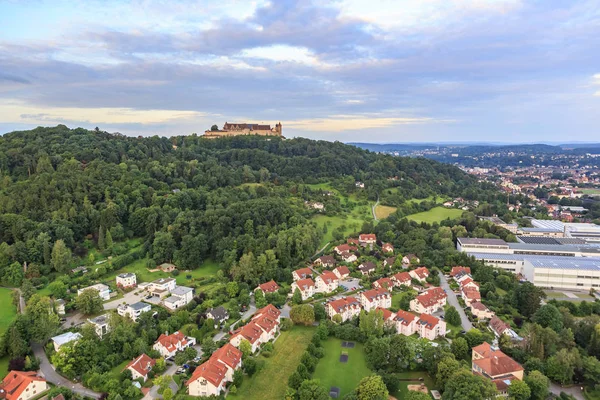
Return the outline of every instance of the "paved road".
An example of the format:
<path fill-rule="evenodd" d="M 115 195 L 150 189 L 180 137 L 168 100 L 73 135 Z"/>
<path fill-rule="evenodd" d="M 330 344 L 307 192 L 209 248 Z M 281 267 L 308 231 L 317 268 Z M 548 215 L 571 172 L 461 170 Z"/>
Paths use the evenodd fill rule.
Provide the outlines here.
<path fill-rule="evenodd" d="M 75 383 L 65 378 L 56 372 L 54 368 L 49 361 L 42 346 L 39 344 L 32 344 L 32 348 L 35 355 L 40 361 L 40 374 L 48 381 L 58 386 L 66 387 L 83 396 L 91 397 L 97 399 L 101 398 L 101 394 L 93 391 L 84 387 L 80 383 Z"/>
<path fill-rule="evenodd" d="M 104 303 L 104 310 L 108 310 L 115 309 L 120 305 L 124 303 L 131 304 L 142 301 L 144 297 L 144 291 L 137 289 L 130 292 L 124 294 L 122 298 Z"/>
<path fill-rule="evenodd" d="M 144 396 L 143 400 L 158 399 L 162 399 L 162 395 L 158 394 L 158 386 L 152 386 L 149 392 Z M 169 365 L 163 375 L 168 375 L 175 376 L 176 371 L 179 367 L 173 363 L 170 367 Z M 176 394 L 178 390 L 178 387 L 174 380 L 171 380 L 170 387 L 173 393 Z"/>
<path fill-rule="evenodd" d="M 376 203 L 372 206 L 372 211 L 373 217 L 375 221 L 378 221 L 375 210 L 377 206 L 379 203 L 379 195 L 378 195 Z"/>
<path fill-rule="evenodd" d="M 461 324 L 464 330 L 468 331 L 474 327 L 467 317 L 463 309 L 458 301 L 456 294 L 452 291 L 449 285 L 445 276 L 440 272 L 439 275 L 440 277 L 441 287 L 445 290 L 448 297 L 447 300 L 448 303 L 456 308 L 459 313 L 461 320 Z"/>
<path fill-rule="evenodd" d="M 579 386 L 574 386 L 566 388 L 564 388 L 555 383 L 551 382 L 550 387 L 550 392 L 558 396 L 562 392 L 564 392 L 574 397 L 578 400 L 585 400 L 585 399 Z"/>

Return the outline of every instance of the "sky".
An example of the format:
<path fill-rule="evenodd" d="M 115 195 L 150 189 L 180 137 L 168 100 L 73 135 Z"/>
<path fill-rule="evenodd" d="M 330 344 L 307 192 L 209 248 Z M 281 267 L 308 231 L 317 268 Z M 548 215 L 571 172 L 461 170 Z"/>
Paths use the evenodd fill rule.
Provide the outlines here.
<path fill-rule="evenodd" d="M 371 142 L 600 142 L 600 0 L 339 0 L 333 1 L 271 0 L 176 1 L 172 0 L 86 1 L 0 0 L 0 133 L 60 124 L 138 136 L 200 134 L 216 123 L 220 128 L 225 122 L 283 123 L 283 135 L 329 140 Z"/>

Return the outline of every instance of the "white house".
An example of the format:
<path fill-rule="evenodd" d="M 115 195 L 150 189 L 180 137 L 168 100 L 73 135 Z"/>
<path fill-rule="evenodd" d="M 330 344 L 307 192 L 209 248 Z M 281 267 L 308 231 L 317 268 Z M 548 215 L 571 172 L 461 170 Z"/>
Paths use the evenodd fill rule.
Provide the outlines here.
<path fill-rule="evenodd" d="M 300 292 L 303 300 L 304 301 L 313 296 L 315 291 L 315 283 L 311 278 L 307 278 L 296 281 L 292 283 L 291 288 L 292 293 L 296 293 L 295 292 L 297 288 Z"/>
<path fill-rule="evenodd" d="M 334 315 L 340 315 L 342 322 L 346 321 L 355 317 L 360 314 L 361 306 L 360 302 L 354 297 L 349 296 L 341 299 L 333 300 L 327 303 L 325 308 L 328 316 L 333 319 Z"/>
<path fill-rule="evenodd" d="M 341 259 L 345 262 L 348 263 L 352 263 L 358 260 L 357 256 L 354 253 L 348 252 L 344 252 L 340 254 Z"/>
<path fill-rule="evenodd" d="M 305 267 L 307 268 L 301 268 L 296 270 L 292 272 L 292 277 L 294 281 L 305 279 L 313 276 L 313 270 L 309 268 Z"/>
<path fill-rule="evenodd" d="M 425 282 L 427 277 L 429 276 L 429 272 L 427 268 L 425 267 L 420 267 L 410 271 L 409 272 L 410 276 L 415 279 L 421 282 Z"/>
<path fill-rule="evenodd" d="M 102 339 L 104 335 L 110 331 L 109 318 L 108 313 L 100 316 L 87 320 L 94 328 L 97 335 Z"/>
<path fill-rule="evenodd" d="M 410 310 L 418 313 L 422 313 L 431 314 L 441 309 L 443 309 L 446 304 L 447 300 L 447 296 L 445 292 L 441 287 L 435 287 L 422 293 L 410 302 Z"/>
<path fill-rule="evenodd" d="M 339 279 L 334 272 L 329 271 L 325 271 L 320 275 L 316 277 L 315 284 L 315 291 L 318 293 L 330 293 L 337 289 L 339 284 Z"/>
<path fill-rule="evenodd" d="M 349 269 L 345 266 L 339 266 L 334 269 L 333 272 L 338 278 L 338 279 L 342 280 L 348 277 L 350 273 Z"/>
<path fill-rule="evenodd" d="M 192 346 L 196 344 L 196 339 L 193 337 L 187 337 L 181 332 L 178 331 L 170 335 L 166 334 L 161 334 L 158 339 L 156 343 L 153 345 L 153 349 L 158 351 L 164 358 L 168 358 L 172 357 L 179 351 L 183 350 L 188 347 Z"/>
<path fill-rule="evenodd" d="M 93 290 L 97 291 L 99 295 L 102 300 L 106 301 L 110 299 L 110 289 L 107 285 L 100 283 L 80 289 L 78 289 L 78 296 L 82 294 L 84 291 L 89 290 Z"/>
<path fill-rule="evenodd" d="M 141 378 L 144 382 L 148 379 L 148 374 L 157 362 L 146 354 L 142 354 L 131 361 L 124 369 L 130 370 L 132 374 L 132 379 L 135 380 Z"/>
<path fill-rule="evenodd" d="M 182 286 L 176 286 L 171 292 L 171 296 L 162 301 L 165 307 L 172 311 L 185 306 L 190 303 L 193 299 L 193 288 Z"/>
<path fill-rule="evenodd" d="M 34 371 L 27 372 L 21 371 L 9 371 L 0 384 L 0 398 L 10 400 L 27 400 L 39 397 L 44 392 L 48 390 L 47 382 Z"/>
<path fill-rule="evenodd" d="M 152 296 L 157 297 L 161 299 L 169 295 L 169 293 L 175 289 L 176 285 L 176 280 L 173 278 L 161 278 L 152 282 L 148 287 L 148 291 Z"/>
<path fill-rule="evenodd" d="M 151 311 L 151 307 L 148 303 L 138 302 L 128 305 L 126 304 L 122 304 L 117 307 L 117 313 L 122 316 L 131 318 L 135 323 L 139 317 L 142 313 Z"/>
<path fill-rule="evenodd" d="M 393 275 L 391 279 L 396 287 L 405 286 L 406 286 L 410 287 L 412 282 L 412 278 L 408 272 L 400 272 L 398 273 Z"/>
<path fill-rule="evenodd" d="M 75 342 L 79 340 L 82 337 L 80 333 L 76 332 L 75 333 L 71 332 L 67 332 L 60 335 L 51 338 L 52 341 L 54 345 L 55 351 L 58 352 L 62 346 L 68 343 Z"/>
<path fill-rule="evenodd" d="M 416 325 L 417 321 L 417 317 L 413 314 L 409 312 L 403 310 L 399 310 L 393 317 L 393 322 L 395 323 L 396 329 L 398 334 L 402 334 L 406 336 L 411 336 L 418 330 Z"/>
<path fill-rule="evenodd" d="M 417 324 L 417 331 L 421 338 L 425 338 L 432 341 L 441 336 L 445 336 L 446 330 L 446 324 L 444 321 L 437 318 L 431 315 L 425 313 L 420 315 Z"/>
<path fill-rule="evenodd" d="M 391 307 L 391 295 L 387 290 L 383 289 L 379 289 L 375 288 L 375 289 L 368 290 L 360 294 L 360 301 L 363 308 L 368 312 L 377 308 L 387 308 Z"/>
<path fill-rule="evenodd" d="M 242 366 L 242 352 L 228 343 L 215 351 L 208 361 L 196 368 L 192 376 L 186 383 L 188 390 L 188 394 L 195 397 L 218 396 L 222 394 L 227 383 L 233 381 L 233 373 Z"/>
<path fill-rule="evenodd" d="M 375 244 L 377 239 L 375 234 L 360 234 L 359 237 L 359 243 L 362 245 L 368 245 Z"/>
<path fill-rule="evenodd" d="M 135 287 L 137 283 L 136 273 L 123 273 L 116 276 L 116 284 L 118 287 L 127 288 Z"/>

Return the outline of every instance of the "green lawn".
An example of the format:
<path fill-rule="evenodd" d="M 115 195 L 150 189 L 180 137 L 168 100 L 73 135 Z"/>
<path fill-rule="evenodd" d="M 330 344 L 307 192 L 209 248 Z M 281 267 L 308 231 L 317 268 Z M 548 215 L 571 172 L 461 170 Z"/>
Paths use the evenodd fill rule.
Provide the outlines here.
<path fill-rule="evenodd" d="M 0 378 L 2 378 L 6 376 L 8 372 L 9 356 L 5 356 L 1 358 L 0 359 Z"/>
<path fill-rule="evenodd" d="M 590 188 L 586 188 L 588 189 L 581 189 L 581 191 L 583 194 L 592 195 L 600 195 L 600 189 Z"/>
<path fill-rule="evenodd" d="M 418 292 L 410 290 L 412 291 L 394 291 L 392 294 L 392 308 L 396 310 L 400 309 L 400 303 L 402 298 L 411 294 L 412 293 L 416 295 L 416 293 Z"/>
<path fill-rule="evenodd" d="M 113 378 L 118 379 L 121 373 L 129 362 L 130 362 L 130 360 L 126 360 L 111 369 L 110 374 L 111 374 Z"/>
<path fill-rule="evenodd" d="M 198 279 L 202 278 L 206 278 L 215 276 L 220 267 L 218 263 L 212 260 L 206 260 L 196 269 L 192 270 L 188 272 L 182 272 L 176 277 L 177 285 L 185 285 L 190 283 Z M 191 279 L 186 278 L 190 274 Z"/>
<path fill-rule="evenodd" d="M 302 356 L 311 340 L 314 333 L 314 329 L 309 327 L 302 327 L 296 326 L 292 330 L 283 332 L 274 345 L 274 350 L 270 358 L 259 357 L 264 363 L 264 368 L 251 377 L 246 376 L 243 382 L 235 395 L 231 394 L 227 398 L 235 398 L 247 400 L 279 400 L 283 398 L 287 388 L 288 378 L 296 369 Z"/>
<path fill-rule="evenodd" d="M 507 294 L 506 290 L 502 289 L 498 287 L 496 287 L 496 294 L 498 294 L 500 296 L 505 296 Z"/>
<path fill-rule="evenodd" d="M 419 213 L 413 214 L 406 217 L 411 221 L 431 223 L 440 222 L 449 218 L 452 219 L 458 218 L 462 215 L 463 211 L 458 209 L 441 207 L 435 207 L 431 209 L 431 210 Z"/>
<path fill-rule="evenodd" d="M 414 198 L 407 201 L 407 203 L 419 204 L 425 201 L 432 201 L 434 200 L 434 196 L 428 196 L 427 198 L 419 199 Z M 440 204 L 446 201 L 449 198 L 442 196 L 437 196 L 437 203 Z"/>
<path fill-rule="evenodd" d="M 0 288 L 0 303 L 3 307 L 0 307 L 0 335 L 4 333 L 17 314 L 16 308 L 13 304 L 12 299 L 12 290 L 7 288 Z"/>
<path fill-rule="evenodd" d="M 558 291 L 552 291 L 546 290 L 545 292 L 548 299 L 557 298 L 564 298 L 568 297 L 562 292 Z"/>
<path fill-rule="evenodd" d="M 375 208 L 375 212 L 378 219 L 384 219 L 395 212 L 396 212 L 397 208 L 395 207 L 380 205 L 380 204 Z"/>
<path fill-rule="evenodd" d="M 355 348 L 341 348 L 341 339 L 330 338 L 322 344 L 325 351 L 325 355 L 319 362 L 313 375 L 313 379 L 318 379 L 323 387 L 328 391 L 333 386 L 339 387 L 341 391 L 339 398 L 343 398 L 347 394 L 353 391 L 356 387 L 358 383 L 363 377 L 371 375 L 372 371 L 368 368 L 365 360 L 363 344 L 355 342 Z M 339 358 L 343 351 L 347 352 L 349 358 L 347 363 L 340 363 Z"/>
<path fill-rule="evenodd" d="M 414 379 L 423 378 L 423 382 L 427 387 L 430 390 L 435 388 L 433 380 L 426 372 L 422 371 L 412 371 L 410 372 L 401 372 L 396 375 L 401 379 Z M 401 381 L 399 390 L 393 395 L 398 399 L 404 399 L 408 392 L 408 385 L 419 384 L 420 382 Z"/>

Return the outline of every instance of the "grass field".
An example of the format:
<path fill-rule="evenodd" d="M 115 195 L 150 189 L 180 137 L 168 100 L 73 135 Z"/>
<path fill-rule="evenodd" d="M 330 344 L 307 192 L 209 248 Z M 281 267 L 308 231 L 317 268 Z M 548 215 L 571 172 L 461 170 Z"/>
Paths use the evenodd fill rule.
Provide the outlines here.
<path fill-rule="evenodd" d="M 16 307 L 12 304 L 12 290 L 5 288 L 0 288 L 0 303 L 3 307 L 0 307 L 0 335 L 4 333 L 8 327 L 15 317 L 17 313 Z"/>
<path fill-rule="evenodd" d="M 581 191 L 583 194 L 590 195 L 600 195 L 600 189 L 590 188 L 586 188 L 588 189 L 581 189 Z"/>
<path fill-rule="evenodd" d="M 416 379 L 423 378 L 423 382 L 427 387 L 430 390 L 435 388 L 433 380 L 426 372 L 414 371 L 409 372 L 405 372 L 399 373 L 396 375 L 401 379 Z M 408 393 L 408 385 L 419 384 L 419 382 L 401 381 L 399 390 L 394 395 L 397 399 L 401 399 L 405 398 Z"/>
<path fill-rule="evenodd" d="M 6 376 L 8 372 L 9 356 L 5 356 L 1 358 L 0 359 L 0 377 L 4 377 Z"/>
<path fill-rule="evenodd" d="M 400 303 L 402 298 L 406 296 L 409 296 L 412 292 L 415 296 L 418 293 L 415 291 L 411 291 L 403 292 L 405 291 L 401 291 L 399 292 L 393 292 L 392 297 L 392 308 L 397 309 L 395 310 L 400 309 Z"/>
<path fill-rule="evenodd" d="M 415 198 L 407 201 L 407 203 L 419 204 L 425 201 L 432 201 L 434 200 L 434 196 L 428 196 L 427 198 L 421 199 L 417 199 Z M 436 203 L 440 204 L 446 201 L 448 198 L 441 196 L 437 196 L 436 201 L 437 199 Z"/>
<path fill-rule="evenodd" d="M 287 387 L 289 377 L 296 369 L 300 361 L 302 355 L 305 351 L 314 333 L 314 328 L 296 326 L 292 330 L 283 332 L 274 345 L 274 350 L 270 358 L 259 357 L 264 363 L 264 368 L 251 377 L 245 377 L 243 382 L 235 395 L 229 393 L 228 398 L 234 398 L 248 400 L 279 400 L 284 397 Z"/>
<path fill-rule="evenodd" d="M 431 209 L 431 210 L 419 213 L 414 214 L 407 216 L 408 219 L 417 222 L 424 222 L 429 223 L 440 222 L 444 220 L 449 218 L 451 219 L 458 218 L 462 215 L 463 211 L 458 209 L 449 208 L 441 207 L 435 207 Z"/>
<path fill-rule="evenodd" d="M 365 359 L 363 345 L 360 343 L 356 343 L 354 348 L 341 348 L 341 339 L 330 338 L 322 344 L 325 351 L 325 356 L 319 362 L 313 375 L 313 379 L 318 379 L 323 387 L 328 391 L 333 386 L 339 387 L 341 391 L 339 398 L 343 398 L 347 394 L 353 391 L 356 387 L 358 383 L 363 377 L 371 375 L 372 371 L 368 368 Z M 348 353 L 349 358 L 347 363 L 340 363 L 339 358 L 343 350 Z"/>
<path fill-rule="evenodd" d="M 377 205 L 377 207 L 375 207 L 375 212 L 378 219 L 384 219 L 386 218 L 397 210 L 397 208 L 395 207 L 381 205 Z"/>

